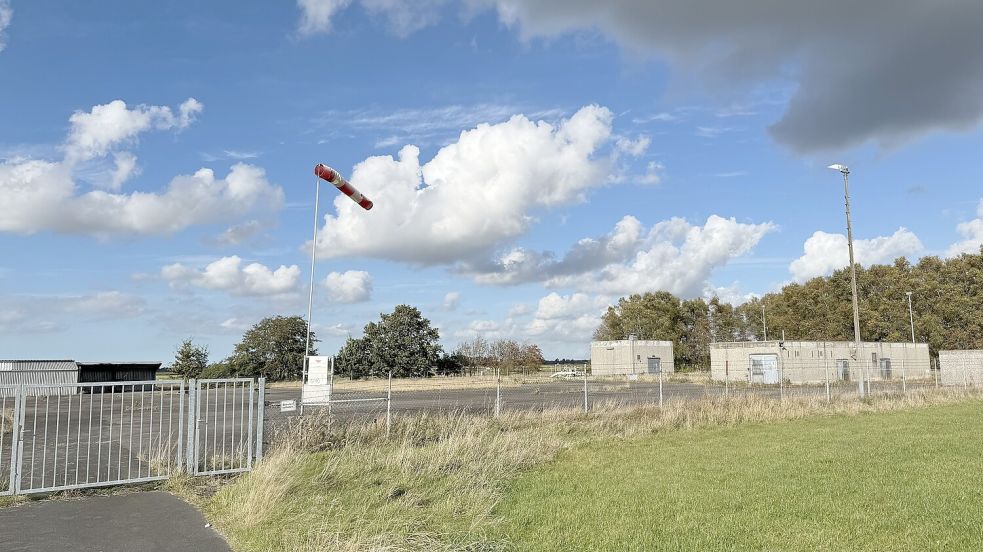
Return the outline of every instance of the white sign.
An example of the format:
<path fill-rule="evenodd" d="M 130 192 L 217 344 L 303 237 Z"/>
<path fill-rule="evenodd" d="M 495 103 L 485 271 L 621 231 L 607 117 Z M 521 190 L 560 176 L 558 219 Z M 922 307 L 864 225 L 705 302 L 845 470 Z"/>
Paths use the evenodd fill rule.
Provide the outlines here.
<path fill-rule="evenodd" d="M 297 410 L 297 404 L 296 400 L 284 400 L 280 402 L 280 412 L 292 412 Z"/>
<path fill-rule="evenodd" d="M 325 356 L 308 356 L 308 367 L 307 384 L 320 386 L 329 384 L 330 367 L 331 363 L 331 357 Z"/>
<path fill-rule="evenodd" d="M 628 376 L 628 380 L 631 381 L 636 381 L 640 378 L 638 378 L 638 374 L 629 374 Z"/>

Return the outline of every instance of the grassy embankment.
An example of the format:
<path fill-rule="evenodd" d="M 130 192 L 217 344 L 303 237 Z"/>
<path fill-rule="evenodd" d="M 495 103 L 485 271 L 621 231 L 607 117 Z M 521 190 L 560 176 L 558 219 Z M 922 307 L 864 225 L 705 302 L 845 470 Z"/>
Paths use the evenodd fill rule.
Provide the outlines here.
<path fill-rule="evenodd" d="M 983 406 L 979 393 L 930 392 L 860 401 L 789 400 L 784 403 L 753 398 L 701 400 L 667 407 L 607 408 L 585 415 L 570 411 L 507 415 L 496 420 L 463 416 L 426 416 L 397 420 L 389 440 L 381 427 L 365 426 L 327 430 L 315 419 L 296 431 L 297 441 L 270 454 L 258 469 L 198 502 L 236 550 L 696 550 L 737 549 L 979 550 L 983 544 L 983 427 L 978 422 Z"/>

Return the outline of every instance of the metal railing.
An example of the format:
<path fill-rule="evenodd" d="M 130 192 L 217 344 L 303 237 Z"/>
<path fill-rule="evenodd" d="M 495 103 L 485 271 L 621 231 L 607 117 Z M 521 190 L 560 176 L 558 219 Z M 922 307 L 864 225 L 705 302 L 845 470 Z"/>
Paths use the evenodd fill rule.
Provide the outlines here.
<path fill-rule="evenodd" d="M 182 471 L 197 475 L 248 471 L 262 454 L 262 439 L 253 440 L 262 433 L 263 409 L 254 406 L 262 403 L 265 382 L 246 379 L 218 380 L 108 382 L 5 386 L 0 392 L 0 495 L 36 493 L 164 480 Z"/>

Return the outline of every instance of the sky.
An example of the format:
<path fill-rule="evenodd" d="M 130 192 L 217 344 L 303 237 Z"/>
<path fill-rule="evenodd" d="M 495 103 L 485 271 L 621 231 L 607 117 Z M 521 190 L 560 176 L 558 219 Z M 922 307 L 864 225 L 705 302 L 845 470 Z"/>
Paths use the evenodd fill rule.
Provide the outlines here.
<path fill-rule="evenodd" d="M 291 2 L 67 2 L 0 0 L 0 357 L 170 361 L 180 340 L 191 337 L 221 360 L 251 325 L 273 314 L 307 316 L 313 223 L 317 222 L 313 325 L 327 354 L 399 303 L 414 305 L 439 328 L 446 350 L 476 335 L 540 344 L 547 358 L 585 358 L 601 314 L 621 297 L 653 290 L 737 302 L 847 266 L 842 177 L 827 165 L 848 164 L 857 261 L 865 265 L 978 251 L 983 239 L 983 131 L 983 33 L 983 4 L 973 1 L 784 2 L 708 0 L 699 10 L 685 0 L 301 0 Z M 322 181 L 318 213 L 314 213 L 317 162 L 334 167 L 376 204 L 367 212 Z"/>

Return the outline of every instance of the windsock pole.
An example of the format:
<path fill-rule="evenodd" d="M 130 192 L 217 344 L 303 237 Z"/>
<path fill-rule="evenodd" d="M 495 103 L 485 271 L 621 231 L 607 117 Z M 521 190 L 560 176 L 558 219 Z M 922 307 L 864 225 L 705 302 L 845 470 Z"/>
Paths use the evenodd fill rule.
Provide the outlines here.
<path fill-rule="evenodd" d="M 318 226 L 319 194 L 320 187 L 317 179 L 315 179 L 315 192 L 314 215 L 309 298 L 307 318 L 307 332 L 305 346 L 305 353 L 302 372 L 302 384 L 306 384 L 308 371 L 309 358 L 311 346 L 313 296 L 314 292 Z M 323 164 L 317 164 L 314 168 L 314 173 L 317 178 L 327 181 L 366 210 L 370 210 L 374 203 L 362 194 L 335 170 Z"/>

